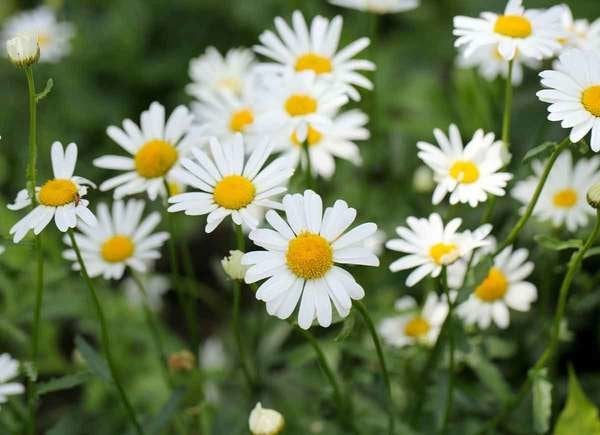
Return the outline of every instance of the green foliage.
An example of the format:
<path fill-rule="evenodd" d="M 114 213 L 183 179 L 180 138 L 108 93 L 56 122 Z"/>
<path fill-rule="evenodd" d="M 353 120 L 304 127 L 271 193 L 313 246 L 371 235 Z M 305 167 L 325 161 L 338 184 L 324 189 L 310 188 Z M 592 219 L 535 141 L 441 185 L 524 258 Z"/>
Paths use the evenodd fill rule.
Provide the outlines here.
<path fill-rule="evenodd" d="M 554 429 L 554 435 L 566 435 L 577 434 L 596 435 L 600 434 L 600 421 L 598 409 L 587 397 L 580 385 L 576 375 L 572 367 L 569 367 L 569 384 L 567 400 L 564 408 L 559 416 Z"/>
<path fill-rule="evenodd" d="M 549 430 L 552 411 L 552 392 L 553 384 L 548 380 L 547 371 L 544 369 L 532 374 L 533 378 L 532 383 L 533 411 L 533 419 L 534 427 L 537 433 L 545 433 Z"/>

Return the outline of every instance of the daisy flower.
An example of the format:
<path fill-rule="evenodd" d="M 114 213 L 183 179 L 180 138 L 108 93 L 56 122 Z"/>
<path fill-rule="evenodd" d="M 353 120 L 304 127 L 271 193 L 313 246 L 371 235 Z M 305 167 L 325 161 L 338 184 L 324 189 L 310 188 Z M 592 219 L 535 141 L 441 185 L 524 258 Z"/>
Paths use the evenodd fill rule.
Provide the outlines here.
<path fill-rule="evenodd" d="M 60 231 L 65 232 L 71 228 L 75 228 L 78 224 L 78 218 L 89 226 L 94 226 L 97 222 L 95 217 L 88 208 L 89 202 L 83 198 L 87 193 L 87 186 L 95 187 L 92 182 L 84 178 L 73 175 L 76 165 L 78 149 L 75 143 L 70 143 L 65 150 L 60 142 L 53 142 L 51 149 L 51 158 L 54 177 L 46 182 L 40 187 L 35 187 L 36 195 L 35 199 L 37 206 L 13 226 L 8 233 L 13 236 L 15 244 L 21 241 L 31 229 L 37 236 L 53 220 Z M 30 206 L 32 202 L 28 191 L 24 189 L 19 192 L 14 203 L 7 206 L 11 210 L 20 210 Z"/>
<path fill-rule="evenodd" d="M 291 138 L 293 134 L 298 142 L 303 142 L 308 138 L 309 126 L 322 134 L 331 124 L 331 118 L 348 100 L 341 86 L 333 86 L 322 80 L 318 80 L 317 75 L 311 71 L 304 71 L 300 73 L 286 73 L 280 78 L 274 77 L 266 83 L 267 87 L 262 95 L 265 102 L 265 110 L 256 121 L 256 133 L 277 137 Z"/>
<path fill-rule="evenodd" d="M 419 0 L 328 0 L 331 4 L 342 7 L 379 14 L 383 14 L 403 12 L 417 8 L 420 2 Z"/>
<path fill-rule="evenodd" d="M 267 211 L 266 220 L 273 229 L 256 229 L 250 233 L 250 239 L 257 245 L 267 250 L 247 252 L 242 259 L 243 264 L 251 266 L 246 273 L 245 282 L 252 283 L 266 279 L 257 290 L 256 298 L 265 302 L 268 313 L 282 319 L 288 319 L 300 301 L 298 324 L 302 329 L 308 329 L 316 318 L 320 326 L 327 327 L 332 323 L 332 302 L 342 319 L 349 314 L 353 301 L 364 298 L 364 290 L 347 271 L 336 264 L 379 266 L 379 259 L 364 245 L 364 241 L 376 232 L 377 226 L 373 223 L 362 224 L 346 232 L 356 217 L 356 211 L 340 199 L 334 205 L 323 210 L 321 197 L 309 189 L 302 194 L 286 195 L 283 199 L 283 207 L 286 214 L 286 221 L 274 210 Z"/>
<path fill-rule="evenodd" d="M 588 159 L 584 158 L 580 159 L 574 165 L 571 153 L 565 150 L 557 159 L 545 183 L 533 213 L 537 217 L 542 220 L 549 220 L 556 226 L 566 225 L 567 230 L 573 232 L 579 228 L 587 225 L 589 218 L 595 215 L 595 210 L 588 205 L 586 198 L 587 189 L 600 180 L 600 159 L 596 157 Z M 537 160 L 532 163 L 533 175 L 524 180 L 517 183 L 511 192 L 512 196 L 526 206 L 530 201 L 537 186 L 544 169 L 544 165 L 542 161 Z"/>
<path fill-rule="evenodd" d="M 439 146 L 424 142 L 418 142 L 417 146 L 419 150 L 418 156 L 434 171 L 434 179 L 437 185 L 433 193 L 432 201 L 434 205 L 439 204 L 448 193 L 450 193 L 450 204 L 467 203 L 472 207 L 476 207 L 479 202 L 485 202 L 490 194 L 500 196 L 505 194 L 505 188 L 512 175 L 505 172 L 499 172 L 504 165 L 501 155 L 503 145 L 502 141 L 495 141 L 493 133 L 484 134 L 483 130 L 477 130 L 469 143 L 464 147 L 458 128 L 453 123 L 449 128 L 448 137 L 439 128 L 433 131 Z"/>
<path fill-rule="evenodd" d="M 127 267 L 139 272 L 147 272 L 149 262 L 160 258 L 160 249 L 162 245 L 169 237 L 168 232 L 159 232 L 151 234 L 160 222 L 160 216 L 158 212 L 154 212 L 142 219 L 143 212 L 145 207 L 144 201 L 131 199 L 126 203 L 120 200 L 115 201 L 112 205 L 112 216 L 106 203 L 99 204 L 97 208 L 98 224 L 95 228 L 84 224 L 78 226 L 81 233 L 76 233 L 75 237 L 90 277 L 101 276 L 105 279 L 121 279 Z M 63 258 L 73 262 L 73 269 L 79 271 L 80 267 L 75 251 L 71 249 L 64 251 Z M 71 247 L 70 238 L 65 238 L 64 242 Z"/>
<path fill-rule="evenodd" d="M 275 26 L 279 35 L 269 30 L 262 33 L 259 38 L 262 44 L 254 47 L 255 51 L 275 61 L 275 63 L 262 63 L 256 68 L 262 71 L 279 74 L 293 72 L 311 71 L 330 83 L 341 84 L 352 99 L 359 100 L 360 95 L 354 86 L 372 90 L 373 83 L 357 71 L 371 71 L 375 69 L 375 64 L 367 60 L 352 59 L 369 45 L 369 39 L 365 37 L 359 39 L 338 51 L 338 47 L 343 23 L 342 16 L 337 16 L 331 20 L 318 16 L 314 17 L 309 28 L 302 13 L 297 10 L 292 15 L 292 28 L 287 24 L 283 18 L 275 17 Z"/>
<path fill-rule="evenodd" d="M 173 170 L 179 166 L 180 161 L 197 140 L 198 131 L 192 128 L 193 116 L 185 106 L 178 106 L 165 123 L 165 108 L 159 103 L 153 101 L 148 110 L 141 113 L 141 128 L 128 118 L 123 121 L 123 129 L 113 126 L 107 127 L 107 133 L 110 138 L 131 155 L 131 157 L 112 155 L 103 156 L 94 160 L 94 165 L 101 168 L 125 171 L 124 173 L 107 180 L 100 185 L 100 190 L 105 191 L 115 189 L 114 194 L 116 199 L 146 191 L 150 199 L 154 200 L 157 196 L 166 194 L 164 183 L 165 177 L 170 178 Z"/>
<path fill-rule="evenodd" d="M 138 285 L 133 278 L 128 278 L 124 281 L 123 286 L 126 298 L 130 305 L 136 307 L 141 306 L 145 303 L 147 303 L 150 309 L 157 312 L 161 310 L 163 306 L 163 296 L 167 293 L 170 288 L 170 279 L 164 276 L 155 274 L 145 274 L 140 277 L 142 281 L 147 297 L 144 297 L 141 293 Z"/>
<path fill-rule="evenodd" d="M 542 102 L 550 103 L 548 119 L 556 122 L 560 121 L 563 128 L 570 129 L 570 140 L 575 143 L 581 140 L 591 131 L 591 149 L 596 152 L 600 151 L 600 54 L 595 51 L 586 51 L 579 49 L 571 49 L 561 55 L 555 65 L 554 70 L 547 70 L 540 73 L 541 83 L 546 89 L 537 92 L 537 96 Z"/>
<path fill-rule="evenodd" d="M 23 394 L 25 390 L 23 385 L 21 383 L 13 382 L 9 382 L 19 374 L 19 363 L 8 354 L 4 353 L 0 355 L 0 404 L 8 402 L 8 396 Z"/>
<path fill-rule="evenodd" d="M 528 251 L 524 249 L 513 250 L 513 246 L 508 246 L 499 253 L 494 259 L 494 263 L 485 279 L 478 285 L 468 299 L 457 308 L 457 314 L 468 324 L 476 324 L 482 329 L 488 328 L 493 321 L 500 328 L 506 328 L 509 324 L 509 308 L 523 312 L 529 311 L 532 303 L 537 299 L 537 289 L 533 284 L 524 280 L 530 275 L 534 268 L 534 263 L 527 261 Z"/>
<path fill-rule="evenodd" d="M 431 346 L 435 344 L 440 333 L 443 324 L 447 316 L 449 309 L 446 296 L 439 296 L 432 292 L 427 295 L 423 308 L 418 307 L 416 302 L 411 296 L 406 296 L 397 300 L 395 304 L 395 308 L 399 313 L 398 315 L 386 318 L 382 320 L 378 327 L 378 331 L 385 342 L 394 347 L 403 347 L 408 345 L 421 344 Z"/>
<path fill-rule="evenodd" d="M 453 34 L 458 37 L 455 43 L 456 48 L 465 46 L 464 57 L 469 57 L 480 47 L 491 45 L 497 46 L 498 53 L 507 61 L 514 59 L 518 51 L 522 56 L 540 60 L 551 57 L 561 49 L 558 39 L 562 36 L 560 9 L 554 8 L 543 10 L 525 10 L 522 5 L 522 0 L 509 0 L 503 15 L 490 12 L 483 12 L 479 18 L 460 16 L 455 17 Z"/>
<path fill-rule="evenodd" d="M 49 7 L 42 6 L 32 10 L 22 12 L 8 18 L 5 22 L 2 32 L 2 39 L 5 41 L 15 36 L 22 34 L 35 34 L 40 50 L 40 62 L 49 62 L 54 63 L 69 54 L 71 49 L 70 42 L 74 34 L 74 29 L 72 24 L 67 22 L 58 22 L 54 13 Z"/>
<path fill-rule="evenodd" d="M 237 48 L 229 50 L 223 57 L 215 47 L 208 47 L 202 55 L 190 61 L 189 73 L 192 83 L 188 84 L 186 88 L 187 93 L 194 97 L 198 98 L 203 93 L 207 91 L 211 92 L 222 91 L 232 94 L 238 94 L 244 89 L 246 81 L 253 68 L 255 60 L 254 54 L 250 49 L 242 48 Z"/>
<path fill-rule="evenodd" d="M 396 231 L 400 238 L 390 240 L 385 244 L 388 249 L 409 254 L 391 263 L 389 268 L 393 272 L 416 268 L 407 278 L 406 285 L 412 287 L 428 275 L 435 277 L 439 276 L 444 266 L 448 266 L 459 259 L 468 257 L 473 250 L 489 243 L 486 239 L 493 227 L 488 224 L 483 225 L 473 232 L 469 231 L 457 232 L 463 220 L 456 217 L 445 226 L 439 214 L 433 213 L 427 218 L 407 217 L 407 227 L 401 226 L 397 227 Z"/>
<path fill-rule="evenodd" d="M 225 217 L 230 216 L 236 225 L 244 224 L 251 228 L 256 228 L 259 216 L 262 208 L 280 208 L 280 204 L 272 199 L 287 190 L 284 185 L 294 172 L 287 158 L 279 158 L 264 167 L 266 161 L 270 155 L 272 147 L 264 143 L 257 147 L 246 160 L 244 151 L 245 147 L 242 135 L 237 133 L 233 141 L 221 143 L 215 138 L 209 138 L 211 158 L 197 147 L 192 149 L 193 159 L 183 159 L 181 164 L 183 168 L 176 171 L 176 176 L 186 184 L 200 191 L 179 194 L 169 198 L 169 212 L 184 211 L 188 216 L 207 215 L 206 233 L 210 233 L 222 222 Z"/>
<path fill-rule="evenodd" d="M 564 46 L 562 47 L 569 48 L 596 49 L 600 49 L 600 19 L 597 19 L 591 23 L 586 19 L 574 19 L 571 9 L 568 5 L 563 4 L 557 7 L 562 8 L 562 24 L 565 36 L 558 41 Z"/>

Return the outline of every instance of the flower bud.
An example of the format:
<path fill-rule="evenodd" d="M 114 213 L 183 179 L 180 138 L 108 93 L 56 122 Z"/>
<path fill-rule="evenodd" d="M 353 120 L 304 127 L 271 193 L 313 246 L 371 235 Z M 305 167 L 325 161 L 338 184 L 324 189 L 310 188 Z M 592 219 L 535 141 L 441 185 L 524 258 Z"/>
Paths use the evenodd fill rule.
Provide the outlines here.
<path fill-rule="evenodd" d="M 428 193 L 433 190 L 434 186 L 433 172 L 426 166 L 420 166 L 415 170 L 413 177 L 413 186 L 415 191 L 419 193 Z"/>
<path fill-rule="evenodd" d="M 31 33 L 19 35 L 10 39 L 6 43 L 6 50 L 11 61 L 16 67 L 24 68 L 36 63 L 39 59 L 40 55 L 40 51 L 36 35 Z"/>
<path fill-rule="evenodd" d="M 193 370 L 195 367 L 195 358 L 194 354 L 187 350 L 183 350 L 173 354 L 169 357 L 168 364 L 169 368 L 174 372 L 187 372 Z"/>
<path fill-rule="evenodd" d="M 259 401 L 251 412 L 249 419 L 249 426 L 250 430 L 253 435 L 277 435 L 283 430 L 285 422 L 283 416 L 275 410 L 263 408 Z"/>
<path fill-rule="evenodd" d="M 241 260 L 244 253 L 238 250 L 231 250 L 229 256 L 222 259 L 221 262 L 223 268 L 225 272 L 231 279 L 238 280 L 243 280 L 248 267 L 242 265 Z"/>
<path fill-rule="evenodd" d="M 599 209 L 600 207 L 600 182 L 593 184 L 588 190 L 587 193 L 587 201 L 591 207 L 595 209 Z"/>

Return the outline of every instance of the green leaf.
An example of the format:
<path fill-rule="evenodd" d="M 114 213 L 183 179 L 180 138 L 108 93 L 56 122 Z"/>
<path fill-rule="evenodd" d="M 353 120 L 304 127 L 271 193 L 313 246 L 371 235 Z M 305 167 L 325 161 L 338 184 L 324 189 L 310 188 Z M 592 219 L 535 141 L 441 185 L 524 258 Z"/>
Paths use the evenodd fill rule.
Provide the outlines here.
<path fill-rule="evenodd" d="M 184 389 L 176 389 L 166 403 L 162 407 L 157 415 L 150 421 L 146 427 L 146 434 L 151 435 L 161 433 L 172 419 L 178 410 L 182 402 L 185 393 Z"/>
<path fill-rule="evenodd" d="M 557 239 L 547 235 L 536 235 L 534 238 L 538 244 L 547 249 L 557 251 L 571 249 L 579 249 L 582 245 L 582 241 L 578 239 L 562 240 Z"/>
<path fill-rule="evenodd" d="M 29 380 L 35 383 L 37 380 L 38 376 L 38 372 L 36 367 L 33 362 L 29 361 L 26 361 L 21 364 L 21 369 L 22 371 Z"/>
<path fill-rule="evenodd" d="M 95 351 L 84 338 L 78 335 L 75 340 L 77 350 L 79 351 L 86 362 L 91 372 L 107 382 L 112 382 L 112 380 L 107 363 L 99 353 Z"/>
<path fill-rule="evenodd" d="M 346 340 L 351 334 L 355 326 L 356 320 L 355 316 L 351 313 L 345 320 L 341 329 L 337 336 L 333 340 L 337 342 Z"/>
<path fill-rule="evenodd" d="M 550 423 L 550 419 L 552 411 L 551 407 L 552 403 L 552 385 L 547 378 L 547 372 L 545 369 L 538 372 L 534 375 L 532 388 L 533 404 L 533 421 L 535 431 L 539 433 L 546 433 L 549 429 Z"/>
<path fill-rule="evenodd" d="M 587 397 L 582 389 L 574 372 L 571 366 L 569 369 L 569 380 L 568 395 L 566 404 L 558 419 L 554 429 L 554 435 L 571 435 L 575 434 L 596 435 L 600 435 L 600 421 L 598 409 Z"/>
<path fill-rule="evenodd" d="M 523 158 L 523 164 L 545 153 L 550 151 L 552 148 L 556 147 L 557 143 L 555 142 L 545 142 L 529 150 Z"/>
<path fill-rule="evenodd" d="M 600 246 L 596 246 L 598 247 L 593 247 L 587 250 L 584 256 L 584 260 L 585 259 L 598 255 L 600 255 Z"/>
<path fill-rule="evenodd" d="M 478 351 L 474 351 L 467 355 L 466 356 L 466 363 L 477 376 L 479 379 L 500 401 L 505 402 L 511 398 L 512 393 L 509 385 L 505 380 L 502 374 L 498 368 Z"/>
<path fill-rule="evenodd" d="M 51 91 L 53 87 L 54 83 L 53 79 L 49 78 L 46 83 L 45 87 L 41 92 L 36 95 L 36 102 L 38 102 L 45 98 Z"/>
<path fill-rule="evenodd" d="M 50 381 L 40 384 L 37 389 L 37 393 L 39 396 L 53 392 L 65 390 L 70 389 L 85 383 L 91 378 L 91 373 L 88 371 L 83 371 L 77 373 L 50 380 Z"/>

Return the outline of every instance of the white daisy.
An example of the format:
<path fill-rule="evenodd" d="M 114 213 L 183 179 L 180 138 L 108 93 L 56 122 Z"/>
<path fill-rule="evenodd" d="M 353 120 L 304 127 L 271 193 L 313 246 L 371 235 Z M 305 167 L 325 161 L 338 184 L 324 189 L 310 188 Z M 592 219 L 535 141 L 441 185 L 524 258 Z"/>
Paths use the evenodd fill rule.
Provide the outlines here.
<path fill-rule="evenodd" d="M 197 147 L 192 149 L 193 159 L 182 159 L 182 168 L 176 171 L 176 176 L 186 184 L 201 191 L 183 193 L 169 198 L 169 212 L 184 211 L 188 216 L 207 215 L 206 233 L 210 233 L 222 222 L 224 218 L 231 215 L 233 222 L 237 225 L 245 224 L 251 228 L 256 228 L 259 216 L 262 208 L 280 208 L 280 204 L 274 201 L 273 197 L 280 195 L 287 190 L 284 185 L 294 172 L 287 158 L 278 158 L 263 168 L 270 155 L 272 147 L 264 143 L 258 146 L 246 160 L 244 151 L 245 147 L 242 135 L 237 133 L 233 141 L 221 143 L 215 138 L 210 138 L 211 158 Z"/>
<path fill-rule="evenodd" d="M 38 44 L 40 48 L 40 62 L 56 62 L 65 56 L 68 55 L 71 49 L 71 40 L 74 34 L 74 29 L 72 24 L 67 22 L 58 22 L 52 9 L 48 7 L 43 6 L 32 10 L 22 12 L 10 17 L 6 20 L 2 30 L 2 40 L 6 41 L 15 36 L 22 34 L 32 34 L 36 35 Z"/>
<path fill-rule="evenodd" d="M 88 208 L 89 202 L 83 198 L 87 193 L 86 185 L 95 187 L 92 182 L 84 178 L 73 175 L 76 165 L 78 149 L 75 143 L 70 143 L 64 151 L 61 142 L 53 142 L 51 149 L 51 158 L 54 178 L 47 181 L 40 187 L 36 187 L 36 199 L 37 206 L 11 228 L 9 232 L 18 244 L 31 229 L 37 235 L 54 219 L 57 227 L 61 232 L 65 232 L 69 229 L 77 226 L 78 217 L 87 225 L 94 226 L 97 222 L 95 217 Z M 10 210 L 20 210 L 29 206 L 33 203 L 28 192 L 26 189 L 19 191 L 14 204 L 7 205 Z"/>
<path fill-rule="evenodd" d="M 408 345 L 421 344 L 429 346 L 434 345 L 438 337 L 449 310 L 448 304 L 445 296 L 439 296 L 432 292 L 427 295 L 423 308 L 418 307 L 416 301 L 408 295 L 397 300 L 395 304 L 395 308 L 400 314 L 383 319 L 378 326 L 378 331 L 385 342 L 394 347 L 403 347 Z"/>
<path fill-rule="evenodd" d="M 104 192 L 115 188 L 114 195 L 116 199 L 146 191 L 150 199 L 154 200 L 159 195 L 165 195 L 164 178 L 170 178 L 173 170 L 179 167 L 181 158 L 185 157 L 189 150 L 198 140 L 198 131 L 192 128 L 193 116 L 185 106 L 178 106 L 165 123 L 165 108 L 159 103 L 153 102 L 148 109 L 141 114 L 141 128 L 128 118 L 123 121 L 123 129 L 113 126 L 107 128 L 107 135 L 132 156 L 130 157 L 107 155 L 94 159 L 94 166 L 126 172 L 107 180 L 100 185 L 100 189 Z"/>
<path fill-rule="evenodd" d="M 169 291 L 171 284 L 170 279 L 162 275 L 154 274 L 145 274 L 140 276 L 147 298 L 142 294 L 138 285 L 133 278 L 128 278 L 124 281 L 123 286 L 127 300 L 131 306 L 137 307 L 141 306 L 146 302 L 152 311 L 160 311 L 163 306 L 163 296 Z"/>
<path fill-rule="evenodd" d="M 320 326 L 327 327 L 332 323 L 332 302 L 342 319 L 348 315 L 352 306 L 352 301 L 364 298 L 364 290 L 349 273 L 335 264 L 346 264 L 379 266 L 379 259 L 364 246 L 364 241 L 376 232 L 377 226 L 373 223 L 362 224 L 346 232 L 355 219 L 356 211 L 340 199 L 323 211 L 321 196 L 308 189 L 302 194 L 286 195 L 283 199 L 283 206 L 288 222 L 272 209 L 267 212 L 266 219 L 273 229 L 256 229 L 250 233 L 250 240 L 267 250 L 245 253 L 242 264 L 250 265 L 245 278 L 247 284 L 266 279 L 256 291 L 256 298 L 265 302 L 268 313 L 282 319 L 288 319 L 300 301 L 298 323 L 301 328 L 308 329 L 316 318 Z"/>
<path fill-rule="evenodd" d="M 493 229 L 490 224 L 483 225 L 473 232 L 469 231 L 457 232 L 463 220 L 456 217 L 445 226 L 439 214 L 433 213 L 427 218 L 407 217 L 408 227 L 398 226 L 395 230 L 401 239 L 391 239 L 385 244 L 388 249 L 409 254 L 391 263 L 390 268 L 392 272 L 416 268 L 407 278 L 406 285 L 412 287 L 428 275 L 435 277 L 439 276 L 443 267 L 451 264 L 461 258 L 466 258 L 474 249 L 490 243 L 485 239 Z"/>
<path fill-rule="evenodd" d="M 469 57 L 480 47 L 491 45 L 497 45 L 498 53 L 506 60 L 512 60 L 518 51 L 522 56 L 539 60 L 551 57 L 561 49 L 558 39 L 562 36 L 561 21 L 561 11 L 557 7 L 546 10 L 525 10 L 522 5 L 522 0 L 509 0 L 502 16 L 491 12 L 484 12 L 477 18 L 462 16 L 455 17 L 453 34 L 458 37 L 455 43 L 456 47 L 465 46 L 465 56 Z"/>
<path fill-rule="evenodd" d="M 259 38 L 262 44 L 254 47 L 255 51 L 277 62 L 258 64 L 257 69 L 261 71 L 278 74 L 293 72 L 311 71 L 328 82 L 343 85 L 344 89 L 353 100 L 360 100 L 360 95 L 354 86 L 372 90 L 373 83 L 357 71 L 371 71 L 375 69 L 375 65 L 371 61 L 352 58 L 369 45 L 369 39 L 365 37 L 359 39 L 338 51 L 338 47 L 343 23 L 342 16 L 336 16 L 331 21 L 319 15 L 313 18 L 309 28 L 301 11 L 294 11 L 292 18 L 293 29 L 280 17 L 275 17 L 275 26 L 279 35 L 269 30 L 262 33 Z"/>
<path fill-rule="evenodd" d="M 566 225 L 567 230 L 573 232 L 579 228 L 587 225 L 589 218 L 595 215 L 595 210 L 588 205 L 586 198 L 587 189 L 600 180 L 600 158 L 594 157 L 589 159 L 581 158 L 574 165 L 570 151 L 564 151 L 557 159 L 545 183 L 533 213 L 537 217 L 542 220 L 549 220 L 556 226 Z M 532 163 L 533 175 L 524 180 L 517 183 L 511 192 L 511 195 L 526 206 L 530 201 L 537 186 L 544 169 L 544 165 L 542 161 L 537 160 Z"/>
<path fill-rule="evenodd" d="M 568 5 L 563 4 L 558 7 L 562 8 L 562 24 L 564 32 L 564 37 L 559 40 L 565 48 L 598 49 L 600 49 L 600 19 L 597 19 L 591 23 L 586 19 L 574 19 L 571 9 Z"/>
<path fill-rule="evenodd" d="M 262 95 L 265 102 L 265 110 L 256 121 L 256 131 L 261 134 L 279 138 L 291 138 L 293 134 L 298 142 L 302 142 L 308 138 L 308 127 L 311 126 L 319 132 L 324 132 L 331 124 L 331 118 L 348 100 L 341 86 L 333 86 L 322 80 L 319 80 L 313 71 L 305 71 L 300 73 L 289 72 L 280 77 L 274 77 L 266 83 L 267 87 Z"/>
<path fill-rule="evenodd" d="M 473 251 L 472 260 L 471 257 L 458 260 L 447 267 L 447 284 L 450 289 L 457 290 L 461 289 L 466 278 L 467 268 L 469 261 L 471 261 L 471 267 L 479 263 L 486 255 L 493 254 L 497 247 L 497 239 L 491 235 L 486 238 L 487 244 Z"/>
<path fill-rule="evenodd" d="M 187 93 L 197 98 L 204 92 L 224 91 L 233 94 L 239 94 L 245 87 L 246 81 L 252 71 L 254 65 L 255 59 L 253 52 L 249 49 L 243 48 L 230 49 L 224 57 L 213 47 L 208 47 L 204 54 L 190 61 L 189 74 L 192 81 L 186 88 Z"/>
<path fill-rule="evenodd" d="M 311 164 L 311 169 L 314 175 L 319 175 L 327 179 L 333 176 L 335 169 L 335 157 L 346 160 L 358 166 L 362 163 L 359 147 L 353 142 L 359 140 L 365 140 L 370 137 L 370 133 L 365 127 L 368 121 L 368 116 L 358 110 L 351 110 L 332 116 L 331 124 L 321 130 L 309 124 L 306 138 Z M 273 138 L 274 142 L 285 146 L 284 155 L 289 156 L 295 168 L 301 161 L 304 167 L 306 163 L 306 156 L 302 149 L 303 144 L 298 138 L 298 133 L 292 133 L 292 135 Z"/>
<path fill-rule="evenodd" d="M 596 152 L 600 151 L 600 56 L 599 52 L 577 49 L 571 49 L 560 55 L 554 69 L 541 72 L 541 84 L 548 89 L 538 91 L 537 96 L 543 102 L 551 103 L 548 109 L 550 121 L 560 121 L 563 128 L 571 129 L 570 140 L 575 143 L 581 140 L 591 131 L 591 149 Z"/>
<path fill-rule="evenodd" d="M 534 264 L 527 260 L 528 253 L 526 249 L 513 250 L 513 246 L 508 246 L 499 253 L 494 259 L 494 264 L 489 271 L 487 276 L 475 289 L 468 299 L 457 308 L 457 314 L 468 324 L 476 324 L 483 329 L 488 328 L 493 321 L 500 328 L 506 328 L 509 324 L 509 308 L 524 312 L 529 311 L 532 303 L 537 299 L 537 290 L 534 284 L 523 280 L 530 275 L 534 268 Z"/>
<path fill-rule="evenodd" d="M 379 14 L 395 13 L 402 12 L 414 9 L 418 7 L 420 3 L 420 0 L 328 0 L 331 4 L 342 7 Z"/>
<path fill-rule="evenodd" d="M 476 207 L 479 202 L 485 202 L 489 195 L 504 196 L 505 188 L 512 175 L 505 172 L 499 172 L 504 165 L 501 157 L 503 142 L 495 141 L 493 133 L 484 134 L 483 130 L 477 130 L 469 143 L 464 147 L 458 128 L 453 124 L 449 128 L 449 133 L 447 137 L 440 129 L 433 130 L 439 147 L 426 142 L 418 142 L 417 146 L 419 150 L 418 156 L 434 171 L 434 179 L 437 185 L 433 193 L 432 201 L 434 205 L 439 204 L 448 193 L 450 193 L 450 204 L 467 203 L 472 207 Z"/>
<path fill-rule="evenodd" d="M 21 383 L 15 382 L 8 382 L 15 378 L 19 373 L 19 362 L 14 359 L 7 353 L 0 354 L 0 404 L 8 402 L 8 396 L 24 394 L 25 389 Z"/>

